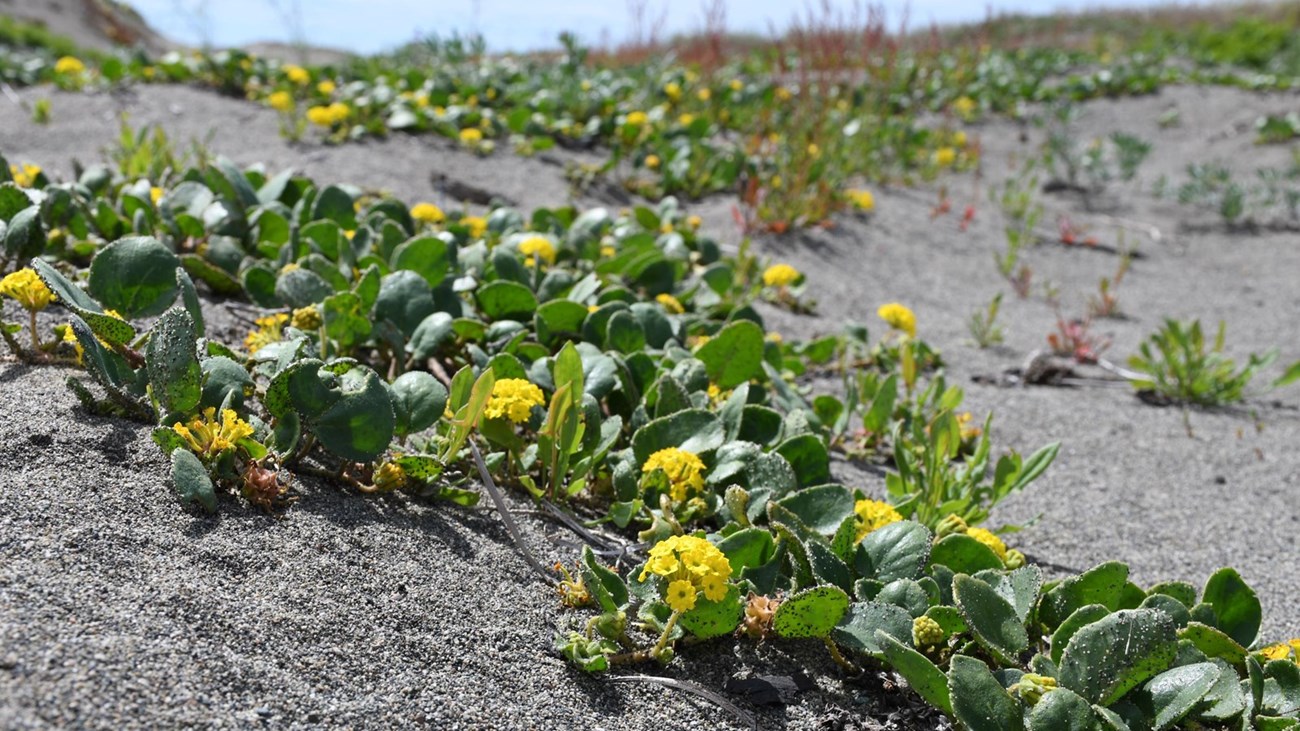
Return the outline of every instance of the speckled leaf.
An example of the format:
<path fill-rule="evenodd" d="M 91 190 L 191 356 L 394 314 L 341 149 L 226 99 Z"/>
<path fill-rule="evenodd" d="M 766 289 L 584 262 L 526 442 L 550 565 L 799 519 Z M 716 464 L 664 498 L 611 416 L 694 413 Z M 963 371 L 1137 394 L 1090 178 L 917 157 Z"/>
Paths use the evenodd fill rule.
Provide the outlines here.
<path fill-rule="evenodd" d="M 1050 628 L 1055 628 L 1080 607 L 1090 604 L 1099 604 L 1112 611 L 1119 609 L 1123 591 L 1128 581 L 1128 566 L 1119 562 L 1108 562 L 1099 565 L 1079 575 L 1064 579 L 1044 595 L 1039 612 L 1039 619 Z"/>
<path fill-rule="evenodd" d="M 1177 639 L 1172 619 L 1159 609 L 1120 610 L 1084 627 L 1075 633 L 1062 654 L 1059 682 L 1092 702 L 1108 706 L 1133 688 L 1166 669 L 1177 654 Z"/>
<path fill-rule="evenodd" d="M 219 408 L 229 400 L 231 408 L 239 409 L 243 405 L 246 391 L 251 393 L 254 383 L 244 366 L 229 357 L 216 356 L 203 359 L 200 364 L 203 376 L 202 393 L 200 405 Z"/>
<path fill-rule="evenodd" d="M 712 602 L 702 596 L 698 597 L 694 608 L 684 613 L 678 623 L 689 633 L 700 639 L 706 639 L 729 634 L 736 629 L 743 617 L 743 604 L 740 594 L 740 588 L 734 584 L 729 584 L 726 596 L 718 602 Z"/>
<path fill-rule="evenodd" d="M 907 611 L 895 605 L 877 601 L 853 602 L 841 621 L 833 630 L 832 637 L 838 643 L 855 651 L 878 659 L 883 657 L 883 649 L 877 637 L 877 632 L 882 632 L 902 642 L 910 641 L 913 618 Z"/>
<path fill-rule="evenodd" d="M 202 372 L 196 353 L 196 339 L 192 320 L 185 309 L 178 307 L 169 310 L 159 318 L 152 331 L 146 352 L 146 364 L 153 397 L 160 403 L 163 412 L 185 413 L 197 406 L 202 394 Z"/>
<path fill-rule="evenodd" d="M 100 250 L 89 267 L 88 292 L 106 308 L 115 310 L 127 318 L 144 317 L 161 314 L 175 300 L 178 290 L 176 270 L 180 263 L 179 258 L 156 239 L 144 236 L 119 239 Z"/>
<path fill-rule="evenodd" d="M 909 520 L 889 524 L 869 533 L 859 545 L 855 559 L 855 567 L 860 575 L 886 583 L 898 579 L 914 579 L 920 576 L 929 554 L 931 533 L 923 525 Z"/>
<path fill-rule="evenodd" d="M 177 449 L 171 452 L 171 475 L 173 484 L 183 503 L 199 503 L 209 514 L 216 511 L 216 498 L 213 484 L 203 465 L 195 455 L 184 449 Z"/>
<path fill-rule="evenodd" d="M 845 486 L 832 483 L 801 489 L 777 501 L 779 505 L 797 515 L 804 524 L 821 534 L 829 535 L 834 534 L 844 519 L 853 515 L 854 507 L 853 495 Z"/>
<path fill-rule="evenodd" d="M 1154 676 L 1136 693 L 1138 706 L 1154 710 L 1154 731 L 1162 731 L 1171 727 L 1191 712 L 1210 690 L 1218 679 L 1219 670 L 1213 663 L 1203 662 L 1171 669 Z"/>
<path fill-rule="evenodd" d="M 1017 664 L 1018 655 L 1028 647 L 1028 634 L 1014 607 L 985 582 L 959 573 L 954 579 L 953 586 L 955 600 L 967 624 L 978 641 L 1004 665 L 1013 666 Z"/>
<path fill-rule="evenodd" d="M 762 374 L 762 360 L 764 333 L 760 326 L 747 320 L 739 320 L 724 327 L 696 352 L 696 357 L 705 364 L 711 382 L 724 389 L 732 388 Z"/>
<path fill-rule="evenodd" d="M 336 401 L 317 417 L 308 419 L 308 425 L 323 446 L 339 456 L 353 461 L 366 462 L 373 460 L 385 451 L 394 435 L 395 421 L 391 400 L 383 383 L 375 372 L 364 366 L 356 366 L 338 377 Z"/>
<path fill-rule="evenodd" d="M 971 731 L 1021 731 L 1023 727 L 1022 705 L 1012 698 L 982 661 L 959 653 L 950 660 L 949 685 L 953 715 Z"/>
<path fill-rule="evenodd" d="M 1069 616 L 1056 630 L 1051 637 L 1051 660 L 1059 665 L 1062 654 L 1069 641 L 1077 631 L 1090 624 L 1097 621 L 1110 614 L 1110 610 L 1101 605 L 1095 604 L 1081 607 Z"/>
<path fill-rule="evenodd" d="M 935 707 L 951 716 L 953 712 L 948 680 L 942 671 L 923 655 L 883 630 L 876 633 L 876 641 L 881 650 L 888 665 L 905 678 L 909 686 Z"/>
<path fill-rule="evenodd" d="M 1065 688 L 1057 688 L 1045 693 L 1028 715 L 1028 731 L 1103 731 L 1103 727 L 1089 703 L 1079 695 Z"/>
<path fill-rule="evenodd" d="M 790 638 L 826 637 L 841 620 L 849 607 L 849 597 L 842 589 L 832 586 L 819 586 L 799 592 L 788 598 L 780 605 L 773 619 L 773 629 L 779 636 Z"/>

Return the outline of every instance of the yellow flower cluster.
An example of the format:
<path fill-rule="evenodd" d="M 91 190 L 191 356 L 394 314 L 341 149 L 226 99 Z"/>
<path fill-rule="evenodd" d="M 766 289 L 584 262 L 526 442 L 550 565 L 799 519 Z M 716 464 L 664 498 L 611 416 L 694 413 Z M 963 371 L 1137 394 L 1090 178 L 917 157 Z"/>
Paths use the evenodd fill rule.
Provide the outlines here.
<path fill-rule="evenodd" d="M 799 271 L 792 266 L 782 263 L 769 266 L 763 273 L 762 278 L 765 286 L 785 287 L 797 281 L 801 275 Z"/>
<path fill-rule="evenodd" d="M 676 502 L 684 502 L 689 496 L 690 492 L 700 490 L 704 487 L 703 474 L 705 466 L 696 454 L 676 447 L 670 447 L 655 452 L 647 459 L 642 468 L 642 473 L 649 473 L 660 469 L 670 481 L 670 498 Z"/>
<path fill-rule="evenodd" d="M 659 156 L 651 154 L 644 157 L 644 163 L 647 168 L 654 170 L 658 168 L 661 162 Z"/>
<path fill-rule="evenodd" d="M 914 338 L 916 334 L 916 320 L 915 315 L 909 308 L 899 303 L 895 302 L 882 305 L 877 312 L 878 316 L 893 328 L 906 333 Z"/>
<path fill-rule="evenodd" d="M 294 104 L 292 95 L 287 91 L 282 90 L 274 92 L 267 97 L 267 103 L 274 109 L 281 112 L 287 112 L 293 109 Z"/>
<path fill-rule="evenodd" d="M 874 210 L 875 206 L 874 196 L 870 191 L 862 189 L 851 189 L 846 192 L 846 196 L 851 203 L 858 209 L 863 211 L 870 212 Z"/>
<path fill-rule="evenodd" d="M 54 68 L 56 74 L 63 74 L 74 75 L 79 74 L 85 71 L 85 66 L 83 62 L 77 58 L 72 56 L 63 56 L 56 61 Z"/>
<path fill-rule="evenodd" d="M 672 536 L 658 543 L 651 549 L 649 559 L 639 578 L 643 582 L 651 573 L 668 579 L 665 598 L 673 612 L 684 612 L 694 608 L 698 593 L 702 592 L 707 600 L 716 602 L 725 598 L 727 593 L 727 582 L 732 572 L 731 566 L 725 555 L 715 546 L 705 539 L 692 536 Z"/>
<path fill-rule="evenodd" d="M 0 282 L 0 296 L 5 296 L 16 300 L 22 307 L 30 312 L 35 312 L 45 309 L 56 297 L 33 270 L 29 268 L 24 268 L 5 276 Z"/>
<path fill-rule="evenodd" d="M 978 104 L 971 98 L 967 96 L 962 96 L 955 100 L 952 104 L 953 111 L 964 120 L 971 120 L 973 117 Z"/>
<path fill-rule="evenodd" d="M 670 82 L 664 86 L 664 93 L 671 101 L 675 102 L 679 101 L 682 95 L 682 89 L 679 83 L 674 82 Z"/>
<path fill-rule="evenodd" d="M 497 419 L 504 417 L 515 423 L 521 423 L 528 420 L 533 406 L 545 406 L 545 397 L 540 388 L 525 379 L 508 378 L 496 381 L 484 413 L 489 418 Z"/>
<path fill-rule="evenodd" d="M 528 266 L 535 266 L 539 259 L 549 264 L 554 264 L 557 255 L 555 247 L 548 238 L 538 235 L 531 235 L 520 241 L 518 247 L 520 254 L 526 257 Z"/>
<path fill-rule="evenodd" d="M 310 73 L 304 68 L 300 66 L 290 64 L 283 67 L 283 71 L 290 82 L 300 86 L 307 85 L 310 81 Z"/>
<path fill-rule="evenodd" d="M 239 418 L 236 412 L 230 408 L 222 410 L 219 423 L 216 417 L 216 408 L 209 407 L 204 410 L 202 417 L 194 417 L 186 426 L 177 421 L 171 428 L 184 439 L 189 449 L 200 457 L 212 458 L 234 447 L 238 441 L 252 435 L 254 430 L 251 425 Z"/>
<path fill-rule="evenodd" d="M 302 308 L 294 309 L 292 313 L 291 322 L 292 326 L 300 330 L 308 331 L 317 329 L 321 327 L 323 323 L 323 317 L 321 312 L 316 305 L 312 305 Z"/>
<path fill-rule="evenodd" d="M 486 219 L 480 216 L 466 216 L 460 219 L 460 223 L 468 227 L 471 239 L 478 239 L 483 237 L 487 230 L 487 223 Z"/>
<path fill-rule="evenodd" d="M 950 146 L 947 146 L 936 149 L 932 158 L 935 165 L 939 167 L 950 167 L 956 162 L 956 150 Z"/>
<path fill-rule="evenodd" d="M 1300 637 L 1290 639 L 1288 642 L 1281 642 L 1261 648 L 1258 653 L 1268 660 L 1278 660 L 1293 659 L 1300 663 Z"/>
<path fill-rule="evenodd" d="M 314 106 L 308 109 L 307 118 L 316 125 L 324 127 L 333 127 L 347 119 L 351 111 L 347 104 L 336 102 L 325 106 Z"/>
<path fill-rule="evenodd" d="M 648 123 L 648 115 L 642 111 L 632 111 L 626 117 L 626 124 L 633 126 L 643 126 Z"/>
<path fill-rule="evenodd" d="M 317 84 L 317 90 L 321 95 L 329 96 L 333 94 L 337 89 L 335 82 L 328 80 L 323 80 Z"/>
<path fill-rule="evenodd" d="M 868 499 L 856 501 L 854 508 L 855 514 L 856 540 L 860 541 L 873 531 L 895 522 L 901 521 L 902 517 L 893 506 L 886 502 Z"/>
<path fill-rule="evenodd" d="M 245 348 L 250 354 L 254 354 L 263 347 L 272 343 L 279 342 L 283 337 L 283 326 L 291 320 L 288 314 L 279 313 L 256 319 L 254 324 L 258 327 L 247 335 L 244 342 Z"/>
<path fill-rule="evenodd" d="M 25 188 L 32 187 L 35 183 L 37 177 L 41 174 L 42 170 L 41 166 L 25 163 L 20 166 L 14 165 L 10 165 L 10 174 L 15 184 Z"/>
<path fill-rule="evenodd" d="M 684 307 L 678 299 L 671 294 L 661 293 L 655 299 L 669 314 L 681 314 L 685 312 Z"/>
<path fill-rule="evenodd" d="M 459 138 L 461 142 L 467 145 L 475 145 L 481 142 L 483 138 L 483 134 L 480 129 L 471 127 L 460 130 L 459 134 Z"/>
<path fill-rule="evenodd" d="M 1008 556 L 1007 548 L 1004 542 L 996 535 L 987 529 L 975 527 L 969 527 L 965 532 L 965 534 L 988 547 L 1005 563 Z"/>
<path fill-rule="evenodd" d="M 434 204 L 426 202 L 421 202 L 413 206 L 410 210 L 412 218 L 420 222 L 431 224 L 435 224 L 442 223 L 445 219 L 445 214 L 439 207 Z"/>

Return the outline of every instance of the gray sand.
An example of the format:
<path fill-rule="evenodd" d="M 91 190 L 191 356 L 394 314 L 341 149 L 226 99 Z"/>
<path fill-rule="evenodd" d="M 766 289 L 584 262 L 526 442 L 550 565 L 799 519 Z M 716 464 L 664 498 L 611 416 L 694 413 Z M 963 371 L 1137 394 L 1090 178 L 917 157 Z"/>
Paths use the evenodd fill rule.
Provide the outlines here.
<path fill-rule="evenodd" d="M 143 428 L 83 414 L 61 382 L 65 372 L 0 363 L 0 725 L 8 727 L 359 727 L 676 729 L 731 727 L 735 720 L 710 705 L 670 690 L 586 678 L 550 652 L 551 637 L 567 616 L 521 560 L 492 511 L 355 496 L 306 480 L 301 502 L 278 521 L 227 497 L 214 519 L 181 509 L 167 492 L 165 462 Z M 868 222 L 842 218 L 834 230 L 757 241 L 760 250 L 806 271 L 820 305 L 814 317 L 770 311 L 768 323 L 791 338 L 836 331 L 848 319 L 882 332 L 874 308 L 895 299 L 916 309 L 921 336 L 941 349 L 973 412 L 995 411 L 995 446 L 1029 451 L 1053 439 L 1064 443 L 1059 460 L 1040 481 L 995 512 L 994 523 L 1042 519 L 1008 541 L 1037 560 L 1074 572 L 1109 558 L 1129 562 L 1139 584 L 1177 578 L 1200 583 L 1218 566 L 1236 565 L 1264 602 L 1266 638 L 1300 635 L 1300 607 L 1293 600 L 1300 521 L 1300 398 L 1290 390 L 1233 413 L 1191 413 L 1195 438 L 1187 438 L 1179 410 L 1144 406 L 1126 388 L 1008 389 L 974 383 L 970 378 L 1020 364 L 1054 326 L 1055 315 L 1040 295 L 1016 301 L 991 264 L 1002 237 L 997 214 L 965 175 L 950 182 L 955 212 L 931 221 L 936 188 L 877 192 L 878 213 Z M 1148 195 L 1158 174 L 1177 178 L 1186 162 L 1218 158 L 1242 173 L 1286 159 L 1285 149 L 1257 147 L 1239 125 L 1294 99 L 1218 89 L 1172 89 L 1152 98 L 1089 103 L 1079 126 L 1084 139 L 1126 128 L 1157 144 L 1139 185 L 1117 187 L 1128 207 L 1115 214 L 1159 228 L 1159 240 L 1130 232 L 1144 254 L 1118 291 L 1127 320 L 1100 320 L 1094 327 L 1114 339 L 1108 355 L 1121 362 L 1164 316 L 1228 322 L 1228 346 L 1235 356 L 1279 346 L 1283 363 L 1299 360 L 1300 250 L 1295 235 L 1182 234 L 1179 220 L 1206 217 Z M 209 145 L 239 162 L 295 167 L 317 178 L 388 189 L 409 202 L 437 198 L 428 177 L 435 170 L 533 206 L 567 202 L 562 165 L 501 154 L 483 161 L 441 142 L 405 137 L 334 148 L 283 143 L 271 111 L 189 88 L 143 88 L 125 100 L 28 89 L 23 98 L 52 97 L 54 122 L 41 129 L 13 104 L 0 107 L 0 150 L 13 162 L 39 162 L 54 174 L 69 174 L 71 157 L 92 163 L 116 135 L 119 105 L 131 110 L 133 124 L 159 120 L 181 145 L 225 119 Z M 906 698 L 840 680 L 823 650 L 723 641 L 688 650 L 664 672 L 717 690 L 736 672 L 786 673 L 806 664 L 819 682 L 798 704 L 760 714 L 764 728 L 932 728 L 934 723 L 909 722 Z M 1044 245 L 1025 254 L 1037 281 L 1054 281 L 1068 316 L 1117 264 L 1114 255 Z M 982 351 L 968 344 L 967 316 L 1003 289 L 1006 347 Z M 998 122 L 974 130 L 984 143 L 986 180 L 1005 176 L 1010 156 L 1027 152 L 1014 125 Z M 543 561 L 572 560 L 577 551 L 563 531 L 527 513 L 520 525 Z M 1068 198 L 1051 196 L 1044 227 L 1052 229 L 1061 210 L 1110 243 L 1115 229 Z M 693 208 L 724 242 L 737 241 L 727 199 L 712 199 Z M 842 480 L 879 492 L 881 477 L 841 465 Z M 1154 119 L 1170 103 L 1181 107 L 1184 127 L 1158 131 Z M 972 200 L 979 210 L 970 232 L 957 232 L 959 211 Z"/>

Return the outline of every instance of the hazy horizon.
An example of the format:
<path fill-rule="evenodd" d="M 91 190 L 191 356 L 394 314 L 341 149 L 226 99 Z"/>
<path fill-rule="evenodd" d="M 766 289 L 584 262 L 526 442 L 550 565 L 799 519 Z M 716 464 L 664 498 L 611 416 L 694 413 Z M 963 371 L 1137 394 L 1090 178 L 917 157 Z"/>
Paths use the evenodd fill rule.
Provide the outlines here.
<path fill-rule="evenodd" d="M 313 0 L 301 3 L 302 35 L 310 44 L 368 54 L 394 49 L 404 43 L 432 35 L 482 35 L 493 52 L 526 51 L 556 47 L 559 33 L 570 30 L 588 45 L 617 44 L 633 35 L 631 3 L 614 0 L 579 0 L 558 3 L 517 0 L 475 0 L 435 3 L 424 0 Z M 186 45 L 240 46 L 258 42 L 289 42 L 295 39 L 291 19 L 295 0 L 131 0 L 133 4 L 156 30 Z M 983 20 L 989 11 L 1044 14 L 1085 9 L 1148 7 L 1168 3 L 1157 0 L 1063 0 L 1054 3 L 1029 0 L 995 0 L 991 2 L 945 2 L 941 0 L 888 1 L 877 4 L 885 9 L 890 27 L 897 27 L 905 12 L 910 28 Z M 788 27 L 793 16 L 807 12 L 808 3 L 785 0 L 724 0 L 728 31 L 764 34 Z M 704 4 L 698 0 L 644 0 L 646 18 L 652 22 L 664 17 L 661 39 L 704 28 Z M 828 0 L 835 11 L 849 14 L 862 4 L 847 0 Z"/>

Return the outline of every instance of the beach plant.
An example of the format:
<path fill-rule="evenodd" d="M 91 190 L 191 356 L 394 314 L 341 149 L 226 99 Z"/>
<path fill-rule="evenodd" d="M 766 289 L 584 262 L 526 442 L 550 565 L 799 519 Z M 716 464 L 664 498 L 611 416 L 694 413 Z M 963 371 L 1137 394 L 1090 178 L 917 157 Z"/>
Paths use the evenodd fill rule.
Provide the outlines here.
<path fill-rule="evenodd" d="M 1001 343 L 1004 338 L 1003 327 L 996 322 L 1000 309 L 1003 295 L 1000 291 L 990 301 L 987 306 L 978 310 L 972 314 L 968 321 L 968 330 L 977 346 L 982 349 Z"/>
<path fill-rule="evenodd" d="M 1258 371 L 1276 360 L 1278 353 L 1274 350 L 1261 354 L 1250 354 L 1246 364 L 1238 368 L 1236 361 L 1225 353 L 1226 323 L 1221 322 L 1212 341 L 1207 339 L 1198 319 L 1189 323 L 1167 318 L 1160 329 L 1139 346 L 1139 351 L 1128 359 L 1128 366 L 1138 374 L 1132 381 L 1138 392 L 1167 403 L 1212 407 L 1241 402 L 1249 395 L 1249 386 Z M 1292 366 L 1269 386 L 1274 388 L 1286 385 L 1300 378 L 1300 363 Z"/>

